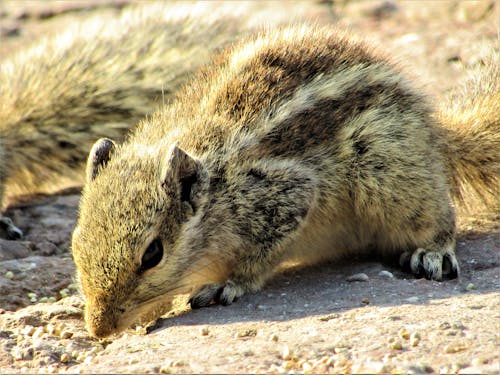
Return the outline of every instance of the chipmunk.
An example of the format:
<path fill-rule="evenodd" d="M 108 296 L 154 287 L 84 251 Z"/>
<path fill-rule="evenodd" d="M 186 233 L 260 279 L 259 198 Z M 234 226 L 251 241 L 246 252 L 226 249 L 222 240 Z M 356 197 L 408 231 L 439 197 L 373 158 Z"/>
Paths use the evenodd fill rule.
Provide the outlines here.
<path fill-rule="evenodd" d="M 268 30 L 238 43 L 217 57 L 178 93 L 174 101 L 141 122 L 127 141 L 120 145 L 109 139 L 101 139 L 91 148 L 86 169 L 87 179 L 81 198 L 78 223 L 72 237 L 72 251 L 85 301 L 85 318 L 88 331 L 97 338 L 120 332 L 145 316 L 157 318 L 176 294 L 191 293 L 190 306 L 195 309 L 217 303 L 228 305 L 246 293 L 258 291 L 282 263 L 289 262 L 309 264 L 372 251 L 401 257 L 401 262 L 415 274 L 435 280 L 458 277 L 459 267 L 455 254 L 455 217 L 452 196 L 460 198 L 463 183 L 470 183 L 485 198 L 494 196 L 498 181 L 499 107 L 498 85 L 483 101 L 451 112 L 451 116 L 443 112 L 436 117 L 426 100 L 388 59 L 368 46 L 328 27 L 300 25 Z"/>
<path fill-rule="evenodd" d="M 0 204 L 6 201 L 5 197 L 20 193 L 30 193 L 48 188 L 61 179 L 76 182 L 83 182 L 85 160 L 92 144 L 101 137 L 121 139 L 128 129 L 164 101 L 168 102 L 176 90 L 204 63 L 217 51 L 242 35 L 265 25 L 275 25 L 294 19 L 304 19 L 302 3 L 290 3 L 286 13 L 276 11 L 280 4 L 245 2 L 234 3 L 220 2 L 192 2 L 170 3 L 159 2 L 143 4 L 124 10 L 119 17 L 112 18 L 96 17 L 85 20 L 63 32 L 40 40 L 31 47 L 3 60 L 0 65 Z M 0 215 L 0 229 L 4 229 L 8 238 L 19 238 L 22 234 L 9 219 Z"/>

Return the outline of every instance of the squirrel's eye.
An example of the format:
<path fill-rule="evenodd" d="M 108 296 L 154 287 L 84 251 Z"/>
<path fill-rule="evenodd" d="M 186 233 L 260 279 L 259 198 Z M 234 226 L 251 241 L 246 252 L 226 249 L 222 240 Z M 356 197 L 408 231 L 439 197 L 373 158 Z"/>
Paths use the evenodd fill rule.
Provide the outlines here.
<path fill-rule="evenodd" d="M 148 247 L 143 256 L 141 262 L 140 272 L 143 272 L 156 266 L 161 260 L 163 256 L 163 247 L 160 239 L 158 238 L 151 242 L 151 243 Z"/>

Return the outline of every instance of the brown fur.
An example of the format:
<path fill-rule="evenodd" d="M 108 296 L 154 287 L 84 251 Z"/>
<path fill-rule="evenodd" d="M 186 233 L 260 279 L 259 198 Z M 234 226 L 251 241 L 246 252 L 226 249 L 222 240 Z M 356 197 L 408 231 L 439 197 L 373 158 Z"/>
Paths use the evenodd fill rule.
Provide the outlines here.
<path fill-rule="evenodd" d="M 177 293 L 192 291 L 191 307 L 203 307 L 215 301 L 227 305 L 246 292 L 258 290 L 280 265 L 286 262 L 313 263 L 352 254 L 374 251 L 399 256 L 414 273 L 438 280 L 459 274 L 455 253 L 455 224 L 449 177 L 457 173 L 444 145 L 457 140 L 439 128 L 425 99 L 385 57 L 331 29 L 299 26 L 262 33 L 231 48 L 197 76 L 171 104 L 144 121 L 126 143 L 111 149 L 108 155 L 89 155 L 89 170 L 98 170 L 91 174 L 83 192 L 79 220 L 73 238 L 73 253 L 86 303 L 86 319 L 89 332 L 100 337 L 117 332 L 150 311 L 158 303 L 168 301 Z M 489 186 L 499 178 L 490 174 L 496 167 L 494 154 L 469 183 Z M 490 139 L 492 128 L 486 126 L 482 139 Z"/>

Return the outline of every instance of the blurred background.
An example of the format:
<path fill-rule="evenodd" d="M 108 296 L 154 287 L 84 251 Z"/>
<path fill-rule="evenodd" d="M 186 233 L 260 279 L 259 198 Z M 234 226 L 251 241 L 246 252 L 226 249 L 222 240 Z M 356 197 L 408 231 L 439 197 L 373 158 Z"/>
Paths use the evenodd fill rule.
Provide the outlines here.
<path fill-rule="evenodd" d="M 499 6 L 494 0 L 464 1 L 455 0 L 425 1 L 371 0 L 367 1 L 349 0 L 327 0 L 319 1 L 292 2 L 296 8 L 298 2 L 302 4 L 304 18 L 317 22 L 331 24 L 343 29 L 347 29 L 379 46 L 388 54 L 398 61 L 423 84 L 428 93 L 439 96 L 446 93 L 457 84 L 465 73 L 463 67 L 468 69 L 480 64 L 492 48 L 498 49 L 499 17 Z M 4 58 L 44 36 L 56 33 L 75 22 L 87 17 L 97 15 L 108 17 L 119 14 L 122 9 L 134 4 L 149 3 L 145 1 L 112 0 L 46 1 L 15 1 L 0 1 L 0 57 Z M 274 1 L 279 12 L 287 13 L 287 1 Z"/>

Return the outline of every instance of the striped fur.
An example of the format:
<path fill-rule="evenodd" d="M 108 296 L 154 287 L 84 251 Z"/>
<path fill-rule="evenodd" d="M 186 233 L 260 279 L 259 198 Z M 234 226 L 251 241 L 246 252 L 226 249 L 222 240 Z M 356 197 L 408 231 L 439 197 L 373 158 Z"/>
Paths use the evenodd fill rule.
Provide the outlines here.
<path fill-rule="evenodd" d="M 73 239 L 73 253 L 86 302 L 86 323 L 91 334 L 102 337 L 125 328 L 162 301 L 168 301 L 176 293 L 192 291 L 191 307 L 202 307 L 215 301 L 227 305 L 246 292 L 258 290 L 282 263 L 310 263 L 354 254 L 373 252 L 398 255 L 413 272 L 436 280 L 457 277 L 454 212 L 450 191 L 449 155 L 441 151 L 449 140 L 434 119 L 425 99 L 384 56 L 332 29 L 298 26 L 264 32 L 235 45 L 202 71 L 178 95 L 173 103 L 143 121 L 131 137 L 103 158 L 110 162 L 96 164 L 94 154 L 89 155 L 90 169 L 99 171 L 85 185 L 80 208 L 80 215 Z M 164 253 L 158 263 L 143 271 L 144 254 L 157 238 L 163 245 Z M 480 181 L 487 183 L 497 177 L 491 176 Z"/>

